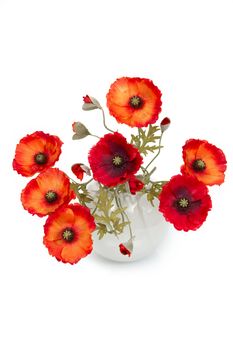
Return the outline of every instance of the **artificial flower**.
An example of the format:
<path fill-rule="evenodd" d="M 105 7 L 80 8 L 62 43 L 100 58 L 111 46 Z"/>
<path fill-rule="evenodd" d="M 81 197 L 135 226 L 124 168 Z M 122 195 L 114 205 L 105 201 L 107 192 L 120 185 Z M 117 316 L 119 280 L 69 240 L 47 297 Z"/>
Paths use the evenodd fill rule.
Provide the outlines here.
<path fill-rule="evenodd" d="M 76 176 L 79 180 L 83 180 L 84 174 L 86 174 L 90 176 L 91 175 L 90 168 L 85 165 L 81 163 L 78 163 L 74 164 L 71 168 L 72 171 Z"/>
<path fill-rule="evenodd" d="M 93 241 L 92 240 L 92 233 L 96 227 L 93 216 L 90 213 L 89 209 L 78 204 L 70 204 L 70 205 L 61 207 L 49 216 L 44 226 L 44 237 L 43 242 L 48 249 L 49 253 L 59 261 L 72 264 L 77 263 L 82 258 L 88 255 L 92 250 Z"/>
<path fill-rule="evenodd" d="M 91 105 L 92 101 L 91 98 L 87 95 L 83 97 L 83 99 L 84 103 L 88 103 L 86 104 L 90 103 Z"/>
<path fill-rule="evenodd" d="M 96 181 L 98 181 L 104 185 L 109 187 L 118 185 L 125 182 L 133 176 L 139 169 L 142 163 L 142 158 L 137 148 L 128 143 L 126 139 L 120 134 L 120 133 L 116 132 L 107 134 L 99 140 L 95 146 L 93 146 L 89 153 L 89 161 L 93 176 Z"/>
<path fill-rule="evenodd" d="M 119 247 L 120 251 L 122 255 L 128 255 L 130 258 L 131 254 L 131 251 L 126 248 L 124 244 L 120 244 Z"/>
<path fill-rule="evenodd" d="M 83 104 L 82 108 L 85 112 L 86 111 L 97 109 L 101 109 L 101 106 L 97 99 L 95 99 L 95 98 L 88 95 L 87 95 L 83 97 L 84 104 Z"/>
<path fill-rule="evenodd" d="M 160 128 L 162 133 L 168 129 L 170 125 L 171 122 L 169 118 L 165 117 L 161 122 L 160 124 Z"/>
<path fill-rule="evenodd" d="M 50 168 L 40 174 L 34 179 L 31 180 L 26 186 L 21 195 L 21 199 L 24 209 L 30 213 L 34 215 L 35 214 L 41 217 L 49 214 L 53 212 L 62 205 L 67 204 L 71 201 L 70 200 L 75 198 L 75 194 L 70 188 L 70 182 L 68 178 L 65 173 L 56 168 Z"/>
<path fill-rule="evenodd" d="M 37 172 L 41 172 L 50 167 L 54 165 L 59 158 L 61 151 L 62 141 L 58 137 L 53 135 L 47 134 L 41 131 L 37 131 L 33 133 L 22 138 L 19 143 L 16 147 L 15 156 L 13 162 L 13 169 L 17 171 L 20 174 L 27 177 L 32 176 Z"/>
<path fill-rule="evenodd" d="M 88 129 L 87 129 L 85 125 L 80 122 L 75 122 L 72 124 L 72 128 L 75 134 L 74 134 L 72 138 L 73 140 L 77 140 L 82 139 L 89 135 L 90 135 L 90 133 Z"/>
<path fill-rule="evenodd" d="M 116 118 L 117 122 L 126 124 L 132 127 L 145 127 L 149 124 L 155 123 L 161 110 L 161 91 L 155 86 L 151 80 L 143 78 L 132 78 L 124 77 L 116 80 L 111 86 L 107 96 L 107 105 L 112 116 Z"/>
<path fill-rule="evenodd" d="M 206 219 L 208 212 L 212 206 L 210 195 L 208 195 L 208 187 L 194 177 L 186 175 L 177 175 L 172 177 L 170 181 L 166 184 L 163 187 L 159 197 L 160 202 L 159 209 L 163 214 L 166 220 L 173 224 L 176 229 L 185 231 L 198 229 Z"/>
<path fill-rule="evenodd" d="M 130 181 L 128 181 L 131 194 L 135 195 L 136 193 L 137 192 L 142 190 L 144 186 L 144 183 L 135 176 L 132 177 L 128 180 Z"/>
<path fill-rule="evenodd" d="M 219 185 L 223 183 L 225 178 L 226 163 L 227 163 L 225 156 L 222 150 L 204 140 L 190 139 L 185 144 L 183 147 L 183 156 L 184 164 L 181 168 L 181 173 L 189 175 L 194 176 L 200 181 L 207 185 L 213 185 L 217 184 Z"/>

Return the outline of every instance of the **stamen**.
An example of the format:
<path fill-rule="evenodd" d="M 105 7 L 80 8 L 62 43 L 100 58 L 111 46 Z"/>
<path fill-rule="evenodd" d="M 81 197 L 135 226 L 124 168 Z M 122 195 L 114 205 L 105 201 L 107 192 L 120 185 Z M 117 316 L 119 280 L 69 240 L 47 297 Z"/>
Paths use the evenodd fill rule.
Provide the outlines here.
<path fill-rule="evenodd" d="M 112 159 L 113 165 L 114 165 L 118 167 L 122 165 L 123 163 L 123 157 L 122 157 L 118 155 L 116 155 L 115 157 L 114 155 L 113 161 Z"/>
<path fill-rule="evenodd" d="M 74 238 L 74 231 L 72 229 L 68 228 L 67 228 L 63 231 L 62 236 L 65 241 L 71 242 Z"/>
<path fill-rule="evenodd" d="M 58 197 L 57 193 L 51 190 L 49 191 L 45 194 L 45 198 L 48 203 L 52 203 L 56 201 Z"/>
<path fill-rule="evenodd" d="M 47 163 L 48 159 L 48 157 L 45 153 L 39 152 L 41 153 L 36 154 L 34 157 L 35 162 L 39 165 L 43 165 Z"/>
<path fill-rule="evenodd" d="M 143 101 L 141 97 L 134 95 L 136 96 L 132 96 L 129 101 L 129 104 L 132 108 L 137 109 L 141 107 L 143 103 Z"/>
<path fill-rule="evenodd" d="M 177 203 L 180 208 L 187 208 L 189 205 L 189 200 L 186 198 L 180 198 Z"/>
<path fill-rule="evenodd" d="M 206 166 L 205 162 L 201 159 L 197 159 L 193 162 L 192 166 L 193 170 L 194 170 L 198 172 L 198 171 L 200 172 L 205 170 Z"/>

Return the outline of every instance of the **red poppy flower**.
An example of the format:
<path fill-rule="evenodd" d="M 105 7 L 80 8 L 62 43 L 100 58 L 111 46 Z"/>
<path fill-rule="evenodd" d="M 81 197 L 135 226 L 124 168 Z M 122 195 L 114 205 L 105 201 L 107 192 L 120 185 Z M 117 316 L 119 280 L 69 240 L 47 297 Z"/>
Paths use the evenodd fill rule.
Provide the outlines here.
<path fill-rule="evenodd" d="M 113 134 L 109 133 L 99 140 L 97 144 L 90 150 L 89 157 L 89 161 L 90 165 L 93 175 L 94 179 L 99 182 L 106 186 L 115 186 L 121 183 L 125 182 L 135 174 L 139 169 L 142 162 L 142 158 L 137 148 L 127 143 L 127 141 L 120 133 L 116 132 Z"/>
<path fill-rule="evenodd" d="M 79 180 L 82 180 L 84 176 L 84 174 L 86 174 L 90 176 L 91 174 L 90 169 L 85 165 L 81 163 L 76 163 L 78 164 L 74 164 L 71 168 L 72 171 L 76 176 Z"/>
<path fill-rule="evenodd" d="M 70 200 L 75 198 L 74 192 L 70 190 L 70 182 L 68 177 L 63 172 L 58 169 L 54 168 L 50 168 L 40 174 L 34 179 L 30 181 L 22 192 L 21 199 L 24 209 L 33 215 L 35 214 L 41 217 L 49 214 L 53 212 L 62 205 L 67 204 L 71 201 Z"/>
<path fill-rule="evenodd" d="M 137 192 L 142 190 L 144 186 L 144 183 L 140 180 L 134 176 L 135 177 L 130 178 L 128 182 L 129 184 L 131 194 L 135 195 L 136 193 Z"/>
<path fill-rule="evenodd" d="M 16 147 L 15 157 L 13 161 L 13 169 L 17 171 L 20 174 L 27 177 L 32 176 L 37 172 L 41 172 L 50 167 L 54 165 L 59 158 L 61 151 L 62 141 L 56 136 L 50 135 L 45 133 L 41 131 L 37 131 L 30 135 L 28 135 L 20 140 L 19 144 Z"/>
<path fill-rule="evenodd" d="M 93 241 L 92 240 L 92 233 L 96 227 L 93 216 L 90 213 L 89 209 L 78 204 L 70 204 L 70 205 L 61 207 L 49 216 L 44 226 L 44 237 L 43 242 L 48 249 L 49 253 L 59 261 L 72 264 L 77 263 L 82 258 L 91 253 Z"/>
<path fill-rule="evenodd" d="M 184 164 L 181 168 L 181 173 L 189 175 L 194 176 L 200 181 L 207 185 L 221 184 L 224 182 L 226 166 L 227 161 L 224 154 L 221 149 L 220 149 L 204 140 L 189 139 L 183 147 L 183 156 Z"/>
<path fill-rule="evenodd" d="M 166 220 L 172 223 L 177 230 L 183 230 L 185 231 L 198 229 L 206 219 L 208 212 L 212 206 L 211 199 L 208 193 L 208 188 L 204 184 L 193 177 L 185 175 L 177 175 L 172 177 L 170 181 L 163 186 L 159 199 L 160 199 L 160 204 L 159 209 L 163 214 Z"/>
<path fill-rule="evenodd" d="M 107 105 L 111 115 L 115 117 L 118 122 L 126 124 L 132 127 L 143 127 L 156 122 L 161 109 L 161 91 L 155 86 L 151 80 L 143 78 L 134 78 L 122 77 L 124 78 L 117 79 L 111 86 L 107 96 Z"/>

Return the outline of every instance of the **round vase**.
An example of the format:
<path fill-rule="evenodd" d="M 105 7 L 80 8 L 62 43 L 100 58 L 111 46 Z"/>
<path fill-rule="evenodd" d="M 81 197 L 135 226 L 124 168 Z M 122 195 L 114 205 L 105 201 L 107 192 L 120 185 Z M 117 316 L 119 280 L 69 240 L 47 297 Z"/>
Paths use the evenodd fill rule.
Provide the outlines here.
<path fill-rule="evenodd" d="M 126 226 L 123 233 L 119 235 L 107 234 L 100 240 L 96 232 L 94 232 L 93 239 L 94 242 L 93 247 L 94 252 L 104 258 L 119 262 L 130 262 L 139 260 L 153 253 L 158 245 L 165 237 L 169 227 L 163 216 L 158 210 L 159 202 L 156 198 L 154 202 L 154 207 L 148 202 L 145 195 L 138 194 L 134 195 L 123 193 L 120 195 L 122 206 L 127 208 L 126 211 L 131 223 L 133 238 L 133 249 L 130 257 L 121 253 L 119 247 L 121 243 L 123 244 L 129 240 L 130 236 L 128 227 Z"/>

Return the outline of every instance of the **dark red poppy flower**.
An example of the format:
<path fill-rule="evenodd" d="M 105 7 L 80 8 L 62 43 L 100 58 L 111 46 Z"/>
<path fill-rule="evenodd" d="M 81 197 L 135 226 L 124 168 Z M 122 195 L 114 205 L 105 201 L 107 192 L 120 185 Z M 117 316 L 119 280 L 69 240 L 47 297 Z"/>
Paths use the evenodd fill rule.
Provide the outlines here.
<path fill-rule="evenodd" d="M 57 136 L 46 134 L 41 131 L 37 131 L 32 134 L 28 135 L 20 140 L 19 144 L 16 146 L 15 157 L 13 161 L 13 169 L 17 171 L 20 174 L 27 177 L 32 176 L 37 172 L 41 172 L 49 168 L 54 165 L 59 158 L 61 151 L 62 142 Z"/>
<path fill-rule="evenodd" d="M 131 194 L 135 195 L 136 193 L 137 192 L 142 190 L 144 186 L 144 183 L 135 176 L 133 177 L 131 177 L 128 182 L 129 184 Z"/>
<path fill-rule="evenodd" d="M 42 217 L 51 213 L 64 204 L 68 204 L 71 200 L 75 198 L 75 194 L 70 188 L 70 182 L 68 178 L 65 173 L 56 168 L 50 168 L 40 174 L 34 179 L 30 181 L 22 192 L 21 199 L 24 209 L 33 215 L 35 214 Z"/>
<path fill-rule="evenodd" d="M 117 122 L 126 124 L 132 127 L 146 127 L 147 125 L 155 123 L 161 110 L 161 91 L 155 86 L 151 80 L 144 78 L 133 78 L 123 77 L 116 80 L 111 86 L 107 96 L 107 105 L 112 116 L 116 118 Z"/>
<path fill-rule="evenodd" d="M 183 156 L 184 164 L 181 168 L 181 173 L 189 175 L 194 176 L 200 181 L 207 185 L 212 185 L 217 184 L 219 185 L 223 183 L 225 178 L 226 162 L 227 164 L 226 158 L 222 150 L 204 140 L 190 139 L 185 144 L 183 147 Z"/>
<path fill-rule="evenodd" d="M 70 205 L 61 207 L 49 216 L 44 226 L 44 231 L 45 233 L 43 241 L 49 252 L 53 256 L 59 261 L 72 264 L 77 263 L 80 259 L 85 257 L 91 253 L 93 244 L 92 237 L 92 233 L 96 227 L 93 216 L 90 213 L 89 209 L 78 204 L 70 204 Z"/>
<path fill-rule="evenodd" d="M 142 163 L 142 158 L 137 148 L 128 143 L 126 139 L 120 134 L 120 133 L 116 132 L 112 134 L 111 133 L 107 134 L 102 138 L 98 142 L 89 152 L 89 161 L 93 176 L 96 181 L 98 181 L 104 185 L 109 187 L 118 185 L 125 182 L 135 174 L 139 169 Z"/>
<path fill-rule="evenodd" d="M 76 176 L 79 180 L 83 180 L 84 174 L 86 174 L 90 176 L 91 174 L 89 167 L 88 167 L 85 165 L 81 163 L 77 163 L 75 164 L 71 167 L 72 172 L 76 175 Z"/>
<path fill-rule="evenodd" d="M 160 201 L 159 209 L 163 214 L 166 220 L 173 224 L 176 229 L 185 231 L 198 229 L 206 219 L 208 212 L 212 206 L 211 199 L 209 195 L 207 186 L 193 177 L 185 175 L 177 175 L 172 177 L 170 181 L 163 186 L 161 193 L 159 197 Z"/>

